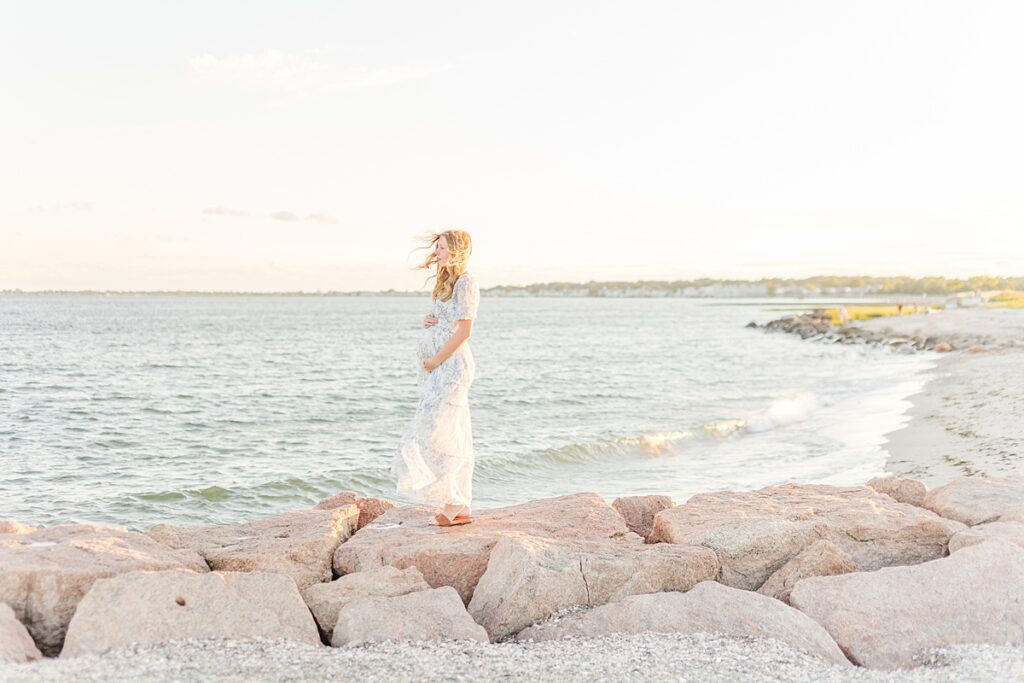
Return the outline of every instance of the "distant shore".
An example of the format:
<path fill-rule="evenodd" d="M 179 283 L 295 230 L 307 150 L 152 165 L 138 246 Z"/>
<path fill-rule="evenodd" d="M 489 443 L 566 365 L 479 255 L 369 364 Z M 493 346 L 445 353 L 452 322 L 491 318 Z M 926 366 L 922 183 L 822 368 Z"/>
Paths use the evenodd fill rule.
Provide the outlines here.
<path fill-rule="evenodd" d="M 1024 290 L 1024 277 L 996 277 L 981 275 L 963 279 L 935 277 L 917 278 L 902 276 L 823 276 L 804 278 L 763 278 L 756 280 L 702 278 L 694 280 L 592 280 L 584 282 L 556 281 L 518 285 L 496 285 L 482 289 L 485 295 L 506 297 L 575 297 L 762 298 L 832 299 L 858 301 L 869 298 L 910 303 L 941 304 L 951 298 L 1005 290 Z M 368 290 L 228 291 L 178 289 L 145 291 L 84 289 L 72 290 L 27 290 L 9 288 L 0 290 L 0 295 L 194 296 L 424 296 L 425 290 Z"/>

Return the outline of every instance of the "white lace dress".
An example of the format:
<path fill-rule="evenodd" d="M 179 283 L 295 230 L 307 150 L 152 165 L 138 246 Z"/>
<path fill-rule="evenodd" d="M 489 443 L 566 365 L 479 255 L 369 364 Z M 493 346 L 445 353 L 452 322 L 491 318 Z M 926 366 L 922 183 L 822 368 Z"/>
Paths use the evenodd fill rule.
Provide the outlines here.
<path fill-rule="evenodd" d="M 432 300 L 432 312 L 438 323 L 421 331 L 417 347 L 420 400 L 416 412 L 401 438 L 392 468 L 397 490 L 411 499 L 440 506 L 448 504 L 470 506 L 472 497 L 472 482 L 474 458 L 468 394 L 476 370 L 468 340 L 430 374 L 422 366 L 423 360 L 434 356 L 453 334 L 456 320 L 475 320 L 479 301 L 479 289 L 472 275 L 464 272 L 456 282 L 449 301 Z"/>

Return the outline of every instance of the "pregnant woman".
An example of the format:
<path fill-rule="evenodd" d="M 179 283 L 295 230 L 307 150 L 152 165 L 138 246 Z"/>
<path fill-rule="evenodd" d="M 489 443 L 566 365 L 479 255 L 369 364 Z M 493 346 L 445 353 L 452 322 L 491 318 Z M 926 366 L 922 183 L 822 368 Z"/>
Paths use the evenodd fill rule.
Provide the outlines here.
<path fill-rule="evenodd" d="M 468 343 L 479 300 L 479 289 L 473 277 L 466 269 L 472 246 L 470 235 L 459 229 L 431 235 L 428 248 L 432 249 L 420 269 L 436 268 L 431 313 L 426 316 L 418 345 L 418 381 L 420 399 L 416 412 L 401 439 L 392 468 L 398 491 L 413 499 L 440 507 L 435 523 L 442 526 L 452 526 L 471 522 L 472 479 L 474 460 L 468 393 L 475 371 L 474 360 Z"/>

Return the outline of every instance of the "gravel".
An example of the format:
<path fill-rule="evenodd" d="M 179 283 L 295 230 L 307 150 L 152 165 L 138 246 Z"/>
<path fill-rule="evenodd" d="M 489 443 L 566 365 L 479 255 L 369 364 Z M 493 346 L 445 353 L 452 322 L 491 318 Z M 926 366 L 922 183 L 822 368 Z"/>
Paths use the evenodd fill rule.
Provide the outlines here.
<path fill-rule="evenodd" d="M 45 660 L 28 664 L 0 664 L 0 681 L 133 681 L 146 682 L 199 681 L 357 681 L 361 683 L 415 681 L 640 681 L 661 680 L 740 683 L 749 681 L 828 682 L 836 681 L 985 682 L 1024 680 L 1024 647 L 980 645 L 962 646 L 929 652 L 921 659 L 923 666 L 910 671 L 882 672 L 834 665 L 767 639 L 701 634 L 648 634 L 569 639 L 558 641 L 487 644 L 467 642 L 392 643 L 340 648 L 319 647 L 278 640 L 235 641 L 220 639 L 191 640 L 155 645 L 136 645 L 97 656 Z"/>

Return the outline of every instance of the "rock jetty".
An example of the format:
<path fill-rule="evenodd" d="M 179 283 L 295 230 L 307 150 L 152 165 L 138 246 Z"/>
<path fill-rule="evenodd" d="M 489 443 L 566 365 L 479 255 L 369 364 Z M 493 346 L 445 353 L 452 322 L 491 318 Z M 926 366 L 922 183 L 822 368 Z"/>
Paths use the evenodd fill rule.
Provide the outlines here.
<path fill-rule="evenodd" d="M 760 325 L 755 322 L 748 323 L 747 327 L 772 332 L 779 332 L 798 335 L 802 338 L 827 343 L 869 346 L 887 348 L 900 353 L 914 353 L 920 351 L 948 352 L 958 350 L 973 352 L 983 351 L 995 344 L 994 340 L 987 336 L 957 334 L 931 335 L 914 334 L 906 336 L 893 335 L 889 330 L 876 331 L 852 324 L 837 325 L 825 309 L 814 309 L 811 313 L 789 315 Z"/>
<path fill-rule="evenodd" d="M 886 476 L 852 488 L 795 483 L 752 491 L 701 493 L 678 505 L 666 496 L 628 497 L 608 503 L 595 493 L 579 493 L 478 512 L 474 524 L 447 528 L 435 526 L 429 506 L 405 506 L 344 492 L 315 507 L 244 524 L 197 527 L 157 526 L 146 535 L 113 527 L 73 524 L 40 529 L 0 520 L 0 662 L 29 662 L 43 655 L 71 658 L 133 644 L 155 645 L 194 638 L 249 639 L 274 638 L 321 648 L 390 641 L 547 641 L 570 637 L 631 637 L 653 632 L 687 637 L 711 633 L 737 638 L 768 637 L 831 664 L 889 670 L 916 666 L 925 651 L 964 644 L 1024 646 L 1024 478 L 960 478 L 933 490 L 918 481 Z"/>

